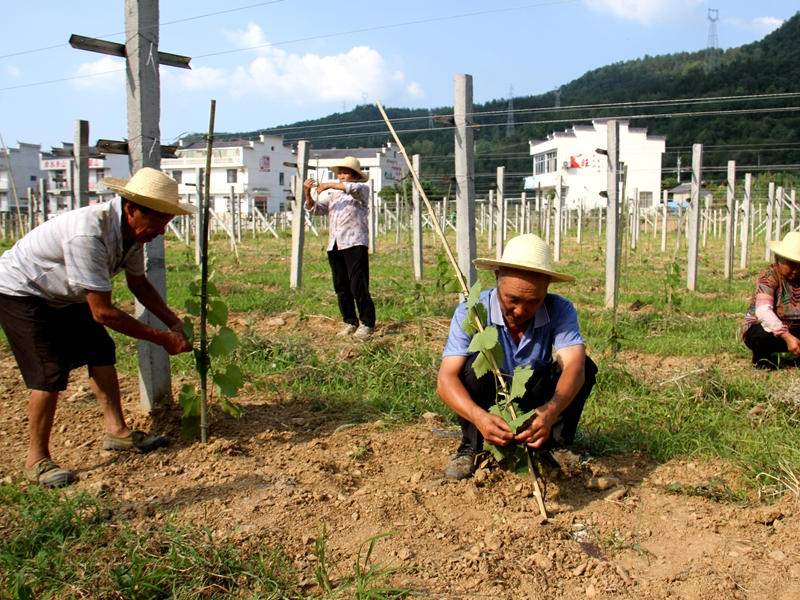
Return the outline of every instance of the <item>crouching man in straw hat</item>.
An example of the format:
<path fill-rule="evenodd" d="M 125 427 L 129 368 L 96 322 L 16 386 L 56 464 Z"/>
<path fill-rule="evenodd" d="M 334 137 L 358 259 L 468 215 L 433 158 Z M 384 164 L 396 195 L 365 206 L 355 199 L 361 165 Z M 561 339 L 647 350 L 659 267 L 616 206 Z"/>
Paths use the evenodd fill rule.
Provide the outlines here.
<path fill-rule="evenodd" d="M 339 165 L 331 168 L 339 181 L 319 183 L 312 179 L 307 179 L 304 184 L 306 210 L 312 215 L 329 215 L 329 238 L 327 251 L 340 311 L 345 325 L 338 335 L 366 339 L 374 333 L 376 317 L 374 304 L 369 292 L 368 227 L 367 223 L 370 189 L 364 182 L 369 180 L 368 174 L 362 173 L 360 163 L 355 157 L 345 157 Z M 315 202 L 311 192 L 316 187 L 318 195 L 327 190 L 336 190 Z M 356 305 L 360 319 L 356 315 Z"/>
<path fill-rule="evenodd" d="M 483 449 L 483 442 L 503 446 L 518 443 L 549 452 L 547 457 L 563 467 L 572 466 L 580 458 L 565 447 L 572 444 L 585 402 L 595 382 L 596 366 L 586 355 L 584 342 L 579 332 L 576 308 L 563 297 L 548 293 L 550 282 L 573 282 L 574 277 L 553 271 L 550 246 L 536 235 L 529 234 L 510 239 L 500 260 L 474 260 L 478 268 L 495 270 L 497 287 L 482 293 L 480 301 L 487 309 L 488 324 L 496 327 L 504 356 L 501 373 L 512 374 L 516 366 L 530 366 L 534 371 L 526 386 L 526 392 L 518 402 L 523 411 L 536 410 L 536 417 L 525 430 L 515 433 L 501 417 L 487 411 L 495 403 L 496 385 L 491 371 L 478 379 L 472 367 L 477 354 L 468 350 L 470 339 L 461 327 L 467 313 L 465 304 L 460 305 L 454 315 L 438 375 L 437 392 L 444 402 L 458 414 L 462 429 L 462 440 L 456 456 L 446 465 L 445 477 L 452 479 L 467 478 L 474 472 L 475 455 Z"/>
<path fill-rule="evenodd" d="M 782 241 L 771 241 L 767 244 L 776 256 L 775 262 L 763 270 L 758 278 L 754 294 L 744 320 L 742 331 L 745 344 L 753 352 L 752 361 L 756 366 L 763 368 L 774 368 L 779 364 L 776 354 L 790 352 L 796 357 L 800 357 L 800 232 L 789 232 Z"/>
<path fill-rule="evenodd" d="M 162 172 L 144 167 L 130 179 L 106 178 L 101 182 L 120 195 L 112 200 L 65 213 L 35 228 L 0 257 L 0 320 L 27 387 L 31 390 L 28 407 L 29 429 L 29 448 L 23 471 L 28 480 L 48 487 L 68 484 L 76 479 L 75 474 L 58 466 L 51 458 L 49 443 L 59 392 L 66 389 L 70 371 L 87 364 L 91 387 L 99 401 L 105 423 L 104 449 L 147 452 L 167 445 L 165 438 L 131 430 L 126 424 L 121 408 L 119 384 L 115 367 L 115 346 L 105 327 L 162 346 L 172 355 L 193 350 L 183 333 L 180 320 L 144 275 L 143 244 L 163 234 L 173 216 L 197 212 L 192 205 L 179 203 L 177 182 Z M 170 329 L 163 331 L 144 324 L 112 305 L 111 278 L 124 269 L 128 286 L 138 300 Z"/>

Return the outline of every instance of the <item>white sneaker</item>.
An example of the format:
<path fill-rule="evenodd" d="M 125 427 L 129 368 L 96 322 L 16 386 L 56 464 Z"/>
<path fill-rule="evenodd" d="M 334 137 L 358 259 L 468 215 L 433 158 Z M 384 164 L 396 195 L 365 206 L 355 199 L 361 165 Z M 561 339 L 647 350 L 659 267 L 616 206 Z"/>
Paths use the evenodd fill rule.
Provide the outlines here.
<path fill-rule="evenodd" d="M 347 337 L 353 335 L 357 331 L 357 327 L 352 324 L 345 324 L 344 328 L 339 332 L 338 331 L 337 336 L 342 337 Z"/>
<path fill-rule="evenodd" d="M 363 340 L 372 336 L 375 331 L 375 327 L 371 327 L 361 324 L 353 335 L 354 338 L 361 339 Z"/>

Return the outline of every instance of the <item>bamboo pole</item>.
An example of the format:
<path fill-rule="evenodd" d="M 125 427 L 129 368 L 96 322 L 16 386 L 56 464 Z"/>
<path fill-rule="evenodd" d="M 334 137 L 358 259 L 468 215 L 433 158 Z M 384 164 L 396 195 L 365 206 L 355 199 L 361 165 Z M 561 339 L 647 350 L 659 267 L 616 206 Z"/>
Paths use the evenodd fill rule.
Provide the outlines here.
<path fill-rule="evenodd" d="M 207 149 L 204 189 L 205 194 L 202 204 L 202 211 L 203 215 L 202 222 L 201 255 L 201 291 L 200 314 L 200 342 L 201 370 L 200 374 L 201 400 L 201 440 L 203 444 L 208 443 L 209 424 L 208 419 L 207 390 L 208 353 L 206 328 L 207 322 L 207 313 L 206 308 L 208 297 L 208 230 L 210 211 L 210 185 L 211 167 L 214 133 L 215 111 L 216 102 L 212 98 L 210 108 L 209 131 L 207 137 Z"/>
<path fill-rule="evenodd" d="M 459 267 L 457 261 L 450 248 L 445 235 L 436 218 L 432 207 L 423 189 L 417 173 L 414 169 L 405 149 L 379 100 L 377 106 L 393 137 L 406 163 L 428 211 L 437 233 L 443 245 L 449 260 L 455 271 L 464 296 L 468 299 L 469 293 L 464 276 Z M 526 446 L 529 470 L 534 488 L 534 493 L 541 515 L 546 522 L 548 518 L 543 501 L 543 497 L 532 461 L 532 450 Z M 502 389 L 498 394 L 507 398 L 509 390 L 494 356 L 490 351 L 489 356 L 493 371 Z M 483 333 L 484 327 L 480 319 L 476 317 L 476 324 L 479 331 Z M 509 406 L 513 419 L 517 417 L 509 402 Z"/>

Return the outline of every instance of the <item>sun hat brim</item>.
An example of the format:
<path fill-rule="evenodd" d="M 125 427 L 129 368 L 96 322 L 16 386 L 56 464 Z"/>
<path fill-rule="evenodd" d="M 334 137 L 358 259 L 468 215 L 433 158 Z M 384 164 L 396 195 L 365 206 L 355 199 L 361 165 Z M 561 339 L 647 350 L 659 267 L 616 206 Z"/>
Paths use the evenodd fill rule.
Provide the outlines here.
<path fill-rule="evenodd" d="M 179 202 L 173 202 L 138 193 L 130 190 L 126 187 L 130 181 L 129 179 L 114 177 L 106 177 L 99 182 L 109 189 L 115 192 L 124 198 L 142 206 L 167 214 L 176 215 L 196 214 L 198 210 L 197 207 L 189 203 Z"/>
<path fill-rule="evenodd" d="M 345 165 L 341 165 L 339 166 L 330 167 L 330 169 L 333 173 L 338 175 L 340 169 L 344 168 L 357 173 L 359 176 L 358 182 L 367 182 L 369 179 L 369 174 L 364 172 Z"/>
<path fill-rule="evenodd" d="M 781 257 L 794 262 L 800 262 L 800 250 L 797 246 L 791 247 L 784 241 L 769 241 L 768 246 L 775 254 Z"/>
<path fill-rule="evenodd" d="M 482 259 L 476 259 L 472 261 L 476 268 L 489 270 L 493 270 L 500 267 L 505 267 L 520 270 L 545 274 L 550 276 L 553 282 L 573 282 L 576 278 L 573 276 L 553 271 L 530 265 L 513 262 L 509 262 L 500 260 Z"/>

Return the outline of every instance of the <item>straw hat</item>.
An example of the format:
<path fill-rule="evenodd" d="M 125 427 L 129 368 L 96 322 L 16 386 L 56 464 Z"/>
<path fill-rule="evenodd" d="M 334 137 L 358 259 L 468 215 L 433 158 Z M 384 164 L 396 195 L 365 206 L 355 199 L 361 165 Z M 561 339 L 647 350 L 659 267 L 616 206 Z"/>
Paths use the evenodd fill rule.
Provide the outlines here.
<path fill-rule="evenodd" d="M 354 157 L 349 156 L 344 158 L 338 166 L 330 167 L 330 170 L 334 173 L 338 175 L 339 169 L 344 168 L 350 169 L 360 176 L 359 177 L 358 182 L 365 182 L 369 180 L 369 174 L 361 171 L 360 161 Z"/>
<path fill-rule="evenodd" d="M 178 184 L 173 178 L 158 170 L 148 167 L 144 167 L 135 173 L 131 179 L 108 177 L 102 179 L 101 184 L 114 191 L 124 198 L 142 206 L 167 214 L 176 215 L 193 214 L 197 212 L 197 208 L 192 204 L 180 202 L 178 194 Z"/>
<path fill-rule="evenodd" d="M 539 237 L 533 234 L 526 234 L 512 238 L 506 245 L 501 260 L 477 259 L 473 261 L 477 268 L 486 269 L 494 269 L 500 267 L 505 267 L 546 274 L 550 276 L 554 282 L 569 282 L 574 281 L 575 277 L 557 272 L 552 269 L 552 253 L 548 244 Z"/>
<path fill-rule="evenodd" d="M 782 241 L 769 241 L 768 244 L 769 248 L 777 255 L 794 262 L 800 262 L 800 232 L 790 232 L 785 235 Z"/>

